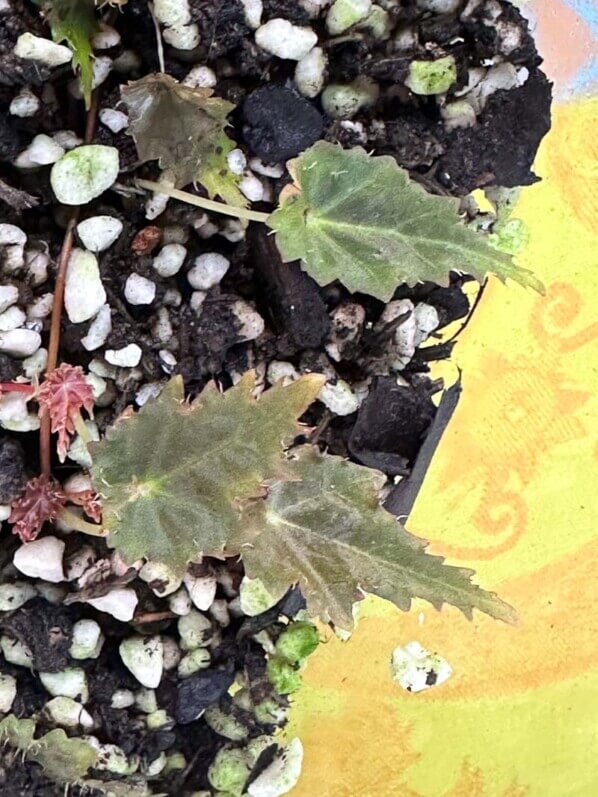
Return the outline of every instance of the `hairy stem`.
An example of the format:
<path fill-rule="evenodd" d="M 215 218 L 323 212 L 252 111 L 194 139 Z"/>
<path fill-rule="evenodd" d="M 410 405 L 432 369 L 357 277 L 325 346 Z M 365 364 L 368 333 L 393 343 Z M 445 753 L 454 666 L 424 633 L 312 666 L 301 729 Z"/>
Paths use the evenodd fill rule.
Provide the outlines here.
<path fill-rule="evenodd" d="M 48 358 L 46 368 L 46 373 L 53 370 L 57 367 L 60 342 L 61 324 L 67 268 L 74 241 L 74 231 L 80 215 L 80 206 L 73 209 L 66 228 L 58 261 L 48 347 Z M 43 413 L 41 417 L 40 434 L 40 458 L 42 475 L 51 476 L 51 425 L 48 413 Z M 93 141 L 98 111 L 98 95 L 97 90 L 93 92 L 90 108 L 87 114 L 84 144 L 89 144 Z"/>
<path fill-rule="evenodd" d="M 265 223 L 268 219 L 270 214 L 233 206 L 198 196 L 194 194 L 176 189 L 168 183 L 143 180 L 137 180 L 136 183 L 142 188 L 166 195 L 177 200 L 199 207 L 206 210 L 237 218 Z"/>
<path fill-rule="evenodd" d="M 26 383 L 9 382 L 0 383 L 0 396 L 2 393 L 15 392 L 31 393 L 35 392 L 35 388 L 33 385 Z"/>
<path fill-rule="evenodd" d="M 65 507 L 58 513 L 58 518 L 73 529 L 88 535 L 100 537 L 108 536 L 107 534 L 101 525 L 87 522 L 69 509 Z"/>

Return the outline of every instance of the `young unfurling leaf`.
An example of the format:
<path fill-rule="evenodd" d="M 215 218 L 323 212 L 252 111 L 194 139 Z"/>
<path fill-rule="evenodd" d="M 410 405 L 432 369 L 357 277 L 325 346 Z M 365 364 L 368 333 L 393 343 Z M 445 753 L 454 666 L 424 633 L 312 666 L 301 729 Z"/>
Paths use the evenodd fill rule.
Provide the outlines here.
<path fill-rule="evenodd" d="M 64 784 L 71 783 L 85 776 L 98 760 L 98 753 L 90 743 L 84 740 L 67 737 L 63 729 L 55 729 L 38 738 L 34 738 L 36 723 L 31 719 L 20 719 L 11 713 L 0 722 L 0 743 L 20 751 L 25 759 L 40 764 L 46 777 L 53 781 Z"/>
<path fill-rule="evenodd" d="M 227 123 L 226 118 L 235 106 L 225 100 L 213 97 L 210 89 L 186 87 L 164 73 L 156 73 L 130 83 L 121 89 L 122 98 L 127 106 L 130 120 L 129 131 L 135 141 L 139 157 L 143 161 L 158 159 L 161 168 L 173 175 L 176 186 L 182 186 L 195 180 L 202 166 L 213 152 Z"/>
<path fill-rule="evenodd" d="M 319 142 L 288 165 L 300 191 L 289 192 L 281 207 L 271 215 L 268 224 L 276 233 L 276 243 L 285 261 L 302 260 L 306 271 L 322 286 L 339 279 L 350 291 L 366 293 L 385 301 L 390 300 L 398 284 L 428 281 L 447 286 L 451 270 L 470 273 L 481 281 L 490 272 L 502 280 L 509 278 L 540 290 L 541 285 L 530 272 L 514 265 L 510 256 L 493 248 L 485 238 L 463 224 L 458 215 L 458 199 L 431 195 L 410 179 L 409 175 L 389 156 L 371 157 L 361 148 L 346 150 L 326 142 Z"/>
<path fill-rule="evenodd" d="M 274 386 L 257 400 L 253 397 L 255 378 L 250 372 L 234 387 L 222 394 L 213 387 L 207 388 L 191 406 L 183 401 L 182 380 L 173 379 L 157 399 L 144 405 L 139 412 L 117 423 L 100 443 L 90 445 L 93 460 L 92 479 L 102 498 L 104 528 L 111 532 L 109 544 L 118 549 L 127 562 L 132 562 L 142 557 L 165 564 L 178 574 L 183 573 L 188 561 L 204 553 L 218 554 L 240 529 L 242 501 L 261 496 L 266 480 L 284 477 L 289 465 L 282 456 L 284 445 L 290 443 L 298 430 L 297 420 L 315 399 L 323 385 L 323 378 L 316 374 L 305 376 L 288 387 Z"/>
<path fill-rule="evenodd" d="M 12 531 L 24 542 L 29 542 L 36 539 L 46 521 L 53 521 L 64 506 L 66 497 L 59 484 L 46 476 L 31 478 L 27 483 L 22 494 L 12 504 L 8 522 L 13 525 Z"/>
<path fill-rule="evenodd" d="M 310 448 L 300 449 L 296 464 L 297 480 L 284 483 L 280 482 L 272 488 L 266 501 L 249 507 L 241 535 L 235 542 L 239 543 L 247 575 L 251 578 L 258 578 L 271 593 L 278 594 L 293 583 L 298 582 L 305 597 L 311 614 L 329 618 L 342 629 L 351 630 L 353 625 L 352 605 L 362 597 L 361 590 L 375 594 L 394 603 L 403 610 L 409 610 L 413 598 L 423 598 L 439 608 L 445 603 L 453 604 L 470 617 L 474 607 L 500 620 L 514 620 L 514 611 L 498 598 L 471 582 L 472 571 L 444 564 L 443 558 L 426 553 L 426 542 L 408 533 L 379 503 L 379 492 L 385 481 L 384 475 L 374 470 L 353 464 L 335 456 L 323 456 Z"/>
<path fill-rule="evenodd" d="M 65 460 L 69 442 L 69 436 L 73 434 L 81 418 L 80 412 L 83 407 L 90 415 L 93 410 L 94 402 L 93 391 L 90 384 L 86 380 L 82 368 L 64 363 L 57 368 L 47 374 L 44 381 L 37 394 L 37 399 L 40 405 L 40 413 L 47 412 L 50 416 L 52 433 L 58 433 L 57 451 L 61 461 Z"/>
<path fill-rule="evenodd" d="M 228 165 L 227 155 L 237 146 L 223 132 L 215 145 L 213 150 L 201 165 L 196 176 L 197 181 L 201 183 L 208 192 L 208 196 L 212 199 L 219 197 L 228 204 L 237 207 L 247 207 L 248 201 L 238 188 L 240 176 L 231 171 Z"/>
<path fill-rule="evenodd" d="M 90 107 L 93 76 L 93 53 L 91 41 L 93 37 L 100 29 L 99 21 L 96 15 L 94 0 L 51 0 L 47 7 L 47 15 L 54 41 L 58 42 L 65 41 L 73 51 L 73 67 L 79 68 L 80 76 L 86 108 Z"/>

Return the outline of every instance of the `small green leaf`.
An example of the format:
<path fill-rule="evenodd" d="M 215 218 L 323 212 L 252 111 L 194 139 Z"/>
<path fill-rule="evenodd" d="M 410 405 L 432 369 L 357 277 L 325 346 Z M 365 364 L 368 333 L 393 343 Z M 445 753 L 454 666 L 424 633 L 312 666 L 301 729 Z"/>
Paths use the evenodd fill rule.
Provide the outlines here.
<path fill-rule="evenodd" d="M 70 783 L 83 777 L 97 762 L 97 751 L 85 740 L 68 738 L 63 729 L 55 729 L 39 738 L 34 738 L 35 722 L 29 719 L 17 719 L 14 715 L 10 715 L 0 722 L 0 742 L 5 741 L 12 747 L 22 751 L 26 759 L 40 763 L 47 778 L 59 783 Z"/>
<path fill-rule="evenodd" d="M 385 598 L 404 610 L 409 610 L 412 598 L 423 598 L 439 609 L 444 602 L 454 605 L 470 617 L 474 608 L 505 621 L 514 621 L 514 611 L 499 599 L 471 582 L 472 570 L 445 565 L 443 558 L 426 553 L 426 542 L 409 534 L 379 503 L 379 492 L 385 481 L 384 475 L 374 470 L 356 465 L 334 456 L 321 456 L 309 447 L 300 449 L 296 465 L 298 480 L 274 485 L 264 506 L 255 507 L 247 518 L 244 536 L 252 525 L 256 537 L 242 549 L 246 573 L 252 578 L 260 578 L 268 590 L 278 593 L 284 585 L 299 582 L 311 614 L 328 618 L 347 632 L 353 628 L 352 606 L 362 595 L 362 590 Z"/>
<path fill-rule="evenodd" d="M 158 159 L 162 169 L 171 173 L 177 188 L 196 180 L 199 171 L 213 152 L 227 124 L 226 116 L 233 110 L 234 105 L 222 99 L 213 97 L 211 89 L 186 87 L 167 74 L 155 73 L 121 87 L 121 96 L 127 106 L 129 114 L 129 131 L 135 141 L 139 157 L 143 161 Z"/>
<path fill-rule="evenodd" d="M 469 273 L 481 280 L 490 272 L 502 280 L 509 278 L 540 290 L 542 286 L 530 272 L 514 265 L 510 256 L 493 248 L 484 236 L 468 228 L 458 216 L 458 199 L 431 195 L 411 180 L 390 156 L 371 157 L 361 148 L 346 150 L 326 142 L 319 142 L 288 165 L 300 188 L 300 193 L 290 196 L 284 204 L 270 216 L 268 224 L 276 233 L 276 243 L 285 261 L 303 260 L 306 271 L 322 286 L 338 279 L 352 292 L 364 292 L 387 302 L 401 282 L 412 285 L 425 280 L 448 286 L 451 270 Z"/>
<path fill-rule="evenodd" d="M 184 402 L 181 379 L 172 380 L 157 399 L 149 402 L 136 414 L 116 424 L 101 442 L 89 446 L 93 459 L 92 475 L 97 489 L 102 495 L 104 527 L 112 533 L 109 542 L 130 562 L 144 557 L 168 566 L 177 574 L 183 573 L 187 562 L 203 553 L 220 553 L 233 535 L 242 532 L 240 504 L 261 494 L 265 480 L 283 477 L 289 467 L 282 455 L 284 446 L 292 441 L 298 429 L 297 420 L 318 395 L 323 379 L 315 374 L 305 376 L 287 387 L 273 386 L 257 400 L 253 397 L 256 377 L 250 372 L 234 387 L 222 394 L 213 387 L 207 388 L 191 406 Z"/>
<path fill-rule="evenodd" d="M 205 159 L 205 163 L 201 165 L 196 178 L 206 189 L 210 198 L 220 197 L 227 204 L 237 207 L 247 207 L 249 203 L 238 187 L 241 176 L 234 173 L 229 169 L 227 157 L 236 145 L 223 132 L 213 150 Z"/>
<path fill-rule="evenodd" d="M 91 41 L 93 37 L 100 29 L 99 21 L 96 15 L 94 0 L 52 0 L 48 13 L 52 37 L 56 43 L 66 41 L 68 45 L 73 51 L 73 66 L 79 68 L 80 76 L 86 108 L 90 108 L 93 76 L 93 69 L 92 65 L 93 53 Z"/>

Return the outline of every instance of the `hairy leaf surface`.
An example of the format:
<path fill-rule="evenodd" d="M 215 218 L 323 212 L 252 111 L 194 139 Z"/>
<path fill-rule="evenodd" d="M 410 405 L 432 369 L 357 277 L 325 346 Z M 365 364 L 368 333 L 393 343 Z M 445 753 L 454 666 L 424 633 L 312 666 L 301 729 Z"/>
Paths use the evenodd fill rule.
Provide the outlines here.
<path fill-rule="evenodd" d="M 229 169 L 227 157 L 236 146 L 234 142 L 222 133 L 213 150 L 205 159 L 204 163 L 201 164 L 196 178 L 206 189 L 211 200 L 219 196 L 227 204 L 237 207 L 248 207 L 248 200 L 237 187 L 241 176 L 234 173 Z"/>
<path fill-rule="evenodd" d="M 19 719 L 11 714 L 4 718 L 0 723 L 0 742 L 6 742 L 12 747 L 21 751 L 28 760 L 37 762 L 42 766 L 45 776 L 58 783 L 70 783 L 81 778 L 96 764 L 98 755 L 96 750 L 85 740 L 68 738 L 63 729 L 55 729 L 39 738 L 34 738 L 35 721 L 30 719 Z"/>
<path fill-rule="evenodd" d="M 306 271 L 322 286 L 338 279 L 352 292 L 364 292 L 385 301 L 389 300 L 400 283 L 416 284 L 425 280 L 448 286 L 450 270 L 470 273 L 481 281 L 490 272 L 503 280 L 511 278 L 523 284 L 540 289 L 541 285 L 530 272 L 514 265 L 510 256 L 494 249 L 483 236 L 464 225 L 458 215 L 458 199 L 431 195 L 410 179 L 391 156 L 371 157 L 361 148 L 346 150 L 326 142 L 319 142 L 288 165 L 301 191 L 289 195 L 281 207 L 271 215 L 268 224 L 276 233 L 276 243 L 285 261 L 302 260 Z"/>
<path fill-rule="evenodd" d="M 100 24 L 95 12 L 95 5 L 94 0 L 52 0 L 48 10 L 49 21 L 53 39 L 57 42 L 66 41 L 68 45 L 73 51 L 73 68 L 79 68 L 80 76 L 86 108 L 90 107 L 93 76 L 93 52 L 91 40 L 100 29 Z"/>
<path fill-rule="evenodd" d="M 499 599 L 471 582 L 472 570 L 445 565 L 443 558 L 426 553 L 426 542 L 408 533 L 379 503 L 379 492 L 385 481 L 384 475 L 371 469 L 356 465 L 334 456 L 322 456 L 310 448 L 299 449 L 296 467 L 301 481 L 279 483 L 272 488 L 267 501 L 248 510 L 256 536 L 254 540 L 241 548 L 247 575 L 251 578 L 259 578 L 270 592 L 278 594 L 291 583 L 299 582 L 311 614 L 329 618 L 342 629 L 349 630 L 353 627 L 352 606 L 361 596 L 360 591 L 373 593 L 394 603 L 403 610 L 409 610 L 413 598 L 423 598 L 439 609 L 444 602 L 454 605 L 470 617 L 474 608 L 506 621 L 514 620 L 513 610 Z"/>
<path fill-rule="evenodd" d="M 203 553 L 218 553 L 240 528 L 240 501 L 260 495 L 265 480 L 283 477 L 289 468 L 282 454 L 284 445 L 292 441 L 298 428 L 297 420 L 315 399 L 324 381 L 319 375 L 308 375 L 287 387 L 275 386 L 263 394 L 259 400 L 254 399 L 255 376 L 250 372 L 234 387 L 221 394 L 214 387 L 206 389 L 192 405 L 184 403 L 182 380 L 173 379 L 156 400 L 148 402 L 139 412 L 117 423 L 100 443 L 90 445 L 93 461 L 92 475 L 96 488 L 102 495 L 104 527 L 111 532 L 110 542 L 130 563 L 141 557 L 166 564 L 179 574 L 183 572 L 188 561 Z"/>
<path fill-rule="evenodd" d="M 130 120 L 129 131 L 135 141 L 139 157 L 144 161 L 158 159 L 161 167 L 173 175 L 177 188 L 194 181 L 202 165 L 211 154 L 227 123 L 226 118 L 235 106 L 224 99 L 212 97 L 211 89 L 186 87 L 167 74 L 157 73 L 129 83 L 121 89 L 122 98 L 127 106 Z"/>

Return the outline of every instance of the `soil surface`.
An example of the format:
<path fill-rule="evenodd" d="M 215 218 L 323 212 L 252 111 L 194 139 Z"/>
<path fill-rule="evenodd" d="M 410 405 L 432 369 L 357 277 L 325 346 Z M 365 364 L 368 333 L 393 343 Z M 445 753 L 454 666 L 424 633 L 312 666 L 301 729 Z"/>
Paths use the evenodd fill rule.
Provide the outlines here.
<path fill-rule="evenodd" d="M 118 32 L 107 49 L 95 51 L 111 66 L 98 89 L 99 117 L 93 141 L 118 148 L 121 167 L 117 185 L 82 209 L 81 220 L 104 214 L 122 223 L 122 233 L 98 258 L 111 326 L 92 349 L 86 343 L 96 319 L 76 324 L 63 312 L 59 361 L 81 366 L 94 379 L 96 431 L 101 434 L 127 406 L 139 407 L 158 393 L 173 373 L 183 375 L 187 394 L 194 396 L 211 380 L 225 390 L 252 367 L 263 386 L 311 371 L 327 375 L 327 391 L 303 418 L 321 448 L 386 473 L 391 487 L 402 478 L 409 487 L 407 504 L 389 504 L 411 507 L 432 453 L 421 450 L 432 428 L 435 446 L 445 420 L 435 421 L 441 384 L 430 377 L 431 362 L 450 357 L 455 341 L 443 342 L 443 329 L 469 315 L 468 275 L 452 274 L 450 286 L 399 286 L 390 304 L 347 291 L 339 282 L 321 288 L 296 263 L 284 264 L 264 226 L 244 224 L 171 200 L 165 205 L 136 188 L 135 178 L 160 179 L 156 162 L 142 164 L 126 127 L 115 132 L 109 111 L 126 114 L 119 87 L 160 69 L 155 25 L 145 0 L 130 0 L 119 9 L 104 8 L 108 26 Z M 188 0 L 190 23 L 197 26 L 201 43 L 191 51 L 173 48 L 164 29 L 164 71 L 177 79 L 207 86 L 236 105 L 227 133 L 243 155 L 245 188 L 255 210 L 270 211 L 290 177 L 284 163 L 321 138 L 396 158 L 429 192 L 460 197 L 464 216 L 491 226 L 469 195 L 478 188 L 527 186 L 537 179 L 531 168 L 538 145 L 550 126 L 551 89 L 524 17 L 505 0 L 435 3 L 416 0 L 380 0 L 388 28 L 382 37 L 364 23 L 334 37 L 326 30 L 327 3 L 292 0 L 263 0 L 261 24 L 278 18 L 314 31 L 327 58 L 322 87 L 364 81 L 377 87 L 378 100 L 345 118 L 331 118 L 320 93 L 301 95 L 295 75 L 297 61 L 275 56 L 259 46 L 242 0 Z M 20 575 L 11 562 L 18 543 L 4 523 L 0 584 L 33 583 L 36 594 L 16 609 L 0 612 L 0 673 L 17 679 L 17 695 L 11 710 L 16 716 L 38 718 L 38 735 L 55 727 L 43 708 L 51 697 L 38 676 L 76 666 L 85 672 L 94 737 L 140 762 L 135 780 L 154 793 L 184 795 L 210 787 L 206 770 L 226 740 L 200 714 L 215 705 L 245 728 L 247 739 L 272 733 L 284 722 L 290 698 L 276 693 L 267 676 L 264 632 L 271 643 L 303 608 L 301 596 L 292 590 L 276 607 L 250 618 L 239 609 L 240 564 L 205 561 L 200 572 L 217 583 L 211 609 L 204 611 L 210 625 L 210 665 L 183 679 L 174 664 L 150 696 L 122 663 L 117 647 L 133 630 L 170 639 L 179 650 L 178 617 L 160 584 L 145 582 L 99 541 L 66 534 L 65 562 L 81 554 L 88 562 L 64 583 L 52 585 Z M 27 355 L 0 349 L 0 382 L 37 380 L 44 368 L 56 266 L 70 210 L 56 203 L 49 182 L 49 164 L 22 168 L 15 163 L 37 135 L 51 136 L 66 148 L 81 143 L 85 124 L 84 104 L 74 95 L 71 65 L 54 67 L 17 57 L 12 50 L 23 33 L 49 38 L 48 28 L 35 5 L 24 0 L 0 2 L 0 224 L 16 225 L 27 238 L 20 254 L 0 237 L 0 287 L 17 287 L 23 328 L 41 334 L 41 348 Z M 0 510 L 17 498 L 28 478 L 39 472 L 38 431 L 25 408 L 0 397 Z M 0 758 L 0 792 L 7 797 L 62 795 L 65 787 L 49 783 L 38 766 L 7 748 Z M 453 55 L 458 79 L 443 97 L 416 95 L 405 86 L 412 62 Z M 97 622 L 105 641 L 97 658 L 72 659 L 73 626 L 83 618 Z M 198 256 L 220 254 L 230 263 L 225 275 L 205 290 L 194 289 L 186 276 Z M 139 601 L 132 624 L 80 601 L 103 597 L 119 589 L 134 590 Z M 155 257 L 169 243 L 184 247 L 183 263 L 176 274 L 162 277 L 155 267 Z M 124 289 L 133 273 L 152 282 L 156 291 L 148 304 L 132 304 Z M 467 126 L 448 125 L 445 107 L 469 96 L 475 120 Z M 152 774 L 152 762 L 176 752 L 185 756 L 186 766 L 167 775 Z M 141 348 L 139 364 L 117 368 L 106 354 L 134 344 Z M 52 462 L 61 481 L 81 471 L 86 462 L 74 453 L 65 463 Z M 28 653 L 30 667 L 8 661 L 5 650 L 17 643 Z M 15 114 L 15 99 L 25 94 L 33 96 L 34 113 Z M 268 700 L 277 708 L 270 723 L 254 710 Z M 165 724 L 148 730 L 147 716 L 163 709 Z M 253 779 L 273 755 L 266 751 L 254 767 Z M 91 776 L 120 780 L 126 776 L 98 770 Z M 131 705 L 121 706 L 116 693 L 134 695 Z M 241 685 L 245 700 L 231 695 L 232 684 Z M 200 65 L 207 68 L 200 77 L 189 73 Z"/>

